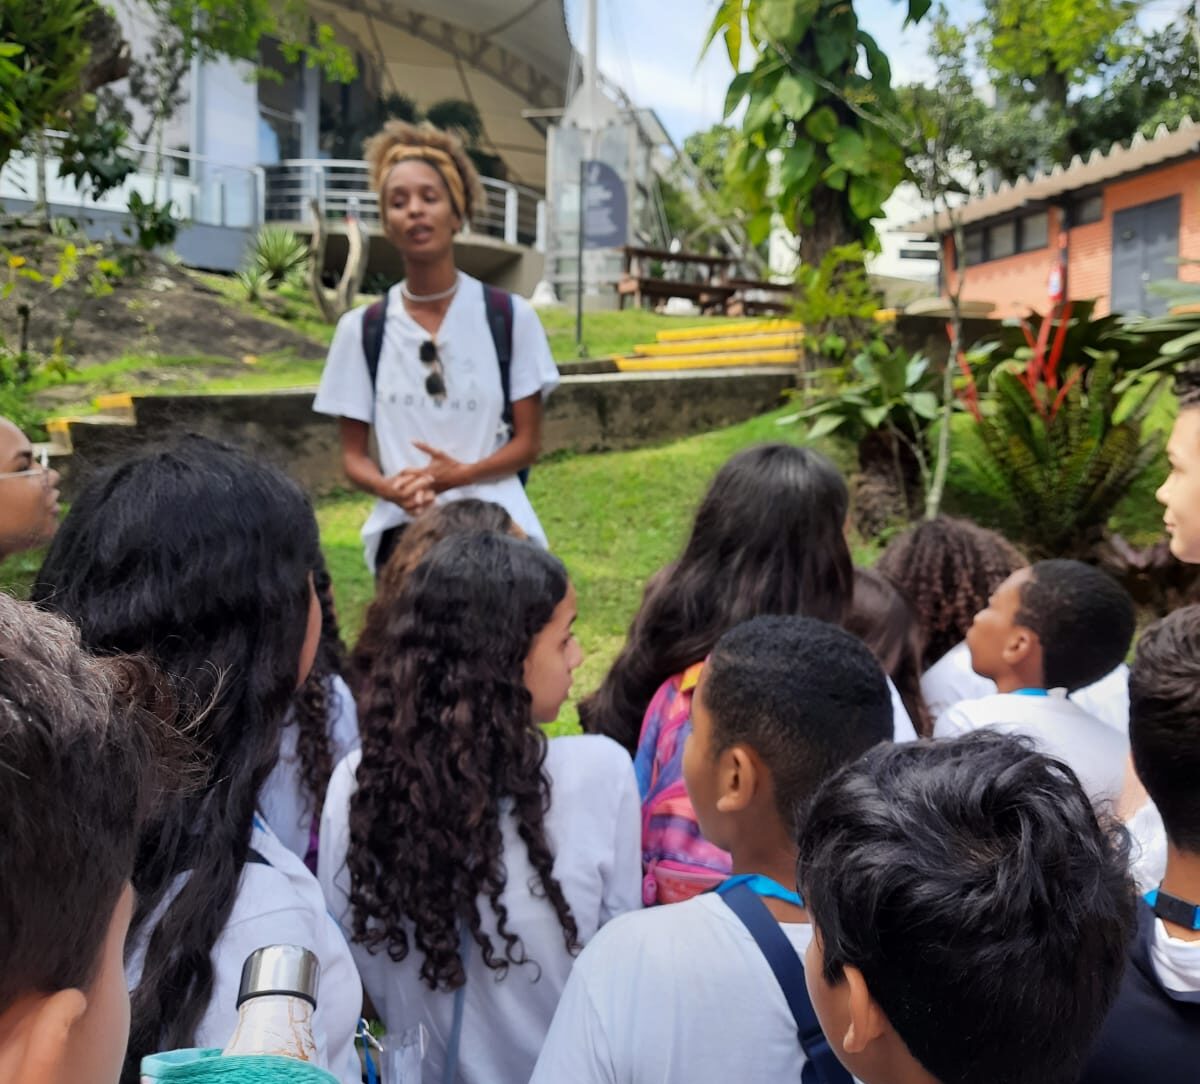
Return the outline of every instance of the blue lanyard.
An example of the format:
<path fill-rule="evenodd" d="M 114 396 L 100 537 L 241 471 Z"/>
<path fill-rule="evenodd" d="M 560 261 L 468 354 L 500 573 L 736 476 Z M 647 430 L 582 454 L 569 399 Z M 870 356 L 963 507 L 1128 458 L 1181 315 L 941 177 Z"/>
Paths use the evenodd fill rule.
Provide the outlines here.
<path fill-rule="evenodd" d="M 1145 894 L 1144 899 L 1159 918 L 1194 931 L 1200 931 L 1200 906 L 1165 893 L 1156 888 Z"/>
<path fill-rule="evenodd" d="M 1024 688 L 1013 691 L 1012 695 L 1032 697 L 1047 697 L 1049 692 L 1045 689 L 1035 688 Z"/>
<path fill-rule="evenodd" d="M 781 900 L 801 908 L 805 906 L 802 898 L 798 893 L 788 889 L 774 880 L 761 874 L 744 874 L 729 878 L 714 889 L 721 896 L 734 887 L 743 884 L 760 897 L 767 897 Z"/>

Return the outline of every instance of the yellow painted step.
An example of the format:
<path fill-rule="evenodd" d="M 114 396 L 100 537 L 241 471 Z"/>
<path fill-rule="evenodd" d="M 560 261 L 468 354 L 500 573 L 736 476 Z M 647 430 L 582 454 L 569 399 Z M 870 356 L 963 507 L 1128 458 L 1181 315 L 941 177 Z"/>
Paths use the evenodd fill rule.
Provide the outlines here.
<path fill-rule="evenodd" d="M 799 357 L 797 350 L 770 350 L 721 353 L 708 353 L 666 357 L 651 357 L 621 356 L 612 358 L 620 372 L 680 371 L 693 369 L 796 365 Z"/>
<path fill-rule="evenodd" d="M 133 409 L 133 402 L 132 395 L 128 393 L 110 393 L 97 396 L 92 401 L 98 411 L 106 413 L 119 413 L 123 411 Z"/>
<path fill-rule="evenodd" d="M 750 336 L 642 344 L 634 346 L 634 354 L 641 356 L 667 356 L 692 353 L 725 353 L 749 350 L 759 351 L 786 348 L 799 349 L 801 336 L 796 332 L 786 331 L 774 334 L 758 334 Z"/>
<path fill-rule="evenodd" d="M 727 323 L 719 323 L 660 331 L 655 335 L 658 342 L 677 342 L 760 334 L 802 330 L 802 325 L 796 321 L 780 319 Z"/>

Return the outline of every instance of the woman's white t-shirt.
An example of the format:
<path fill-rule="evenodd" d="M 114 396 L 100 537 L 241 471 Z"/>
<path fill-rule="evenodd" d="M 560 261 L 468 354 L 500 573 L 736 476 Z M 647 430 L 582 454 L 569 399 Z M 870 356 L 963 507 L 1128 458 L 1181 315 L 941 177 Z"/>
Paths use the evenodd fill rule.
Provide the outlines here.
<path fill-rule="evenodd" d="M 281 843 L 303 860 L 308 854 L 315 805 L 304 784 L 298 747 L 299 731 L 293 711 L 289 716 L 282 731 L 279 760 L 264 784 L 259 795 L 259 810 Z M 329 680 L 330 693 L 327 725 L 331 762 L 335 766 L 350 752 L 360 745 L 356 706 L 352 693 L 341 677 L 335 674 Z"/>
<path fill-rule="evenodd" d="M 551 739 L 544 767 L 551 781 L 551 803 L 545 819 L 546 835 L 554 854 L 554 870 L 577 924 L 581 942 L 586 944 L 609 918 L 641 906 L 640 803 L 629 754 L 610 739 L 593 735 Z M 503 980 L 485 966 L 476 946 L 468 959 L 458 1070 L 460 1084 L 527 1084 L 572 966 L 557 916 L 549 902 L 528 887 L 538 881 L 513 817 L 502 819 L 503 851 L 508 882 L 502 895 L 510 929 L 518 934 L 533 965 L 511 967 Z M 423 956 L 415 949 L 403 962 L 392 962 L 383 948 L 373 955 L 360 945 L 351 946 L 365 985 L 391 1036 L 399 1036 L 422 1024 L 431 1037 L 421 1076 L 429 1084 L 441 1084 L 453 1016 L 454 994 L 431 991 L 418 977 Z M 319 878 L 332 911 L 350 929 L 349 874 L 345 864 L 349 843 L 348 813 L 361 752 L 354 752 L 335 769 L 325 801 L 320 834 Z M 498 945 L 490 902 L 481 897 L 478 905 L 486 929 Z"/>
<path fill-rule="evenodd" d="M 256 816 L 249 846 L 267 863 L 246 862 L 231 913 L 210 954 L 214 973 L 213 987 L 208 1006 L 196 1031 L 195 1047 L 225 1048 L 236 1027 L 238 1018 L 237 999 L 245 959 L 260 947 L 279 944 L 300 945 L 315 953 L 320 963 L 317 1007 L 312 1020 L 319 1064 L 345 1084 L 361 1084 L 361 1066 L 353 1043 L 362 1005 L 362 985 L 344 936 L 328 912 L 318 882 L 302 861 L 281 843 L 265 822 Z M 148 935 L 186 880 L 185 873 L 146 927 L 145 935 L 130 945 L 126 969 L 127 984 L 132 992 L 140 981 Z"/>
<path fill-rule="evenodd" d="M 363 306 L 339 319 L 314 405 L 315 412 L 366 422 L 374 428 L 382 472 L 388 477 L 406 468 L 422 468 L 430 458 L 412 444 L 418 439 L 462 462 L 475 463 L 490 456 L 511 437 L 502 421 L 504 403 L 496 349 L 488 325 L 482 283 L 460 272 L 459 285 L 436 336 L 431 336 L 406 313 L 399 285 L 390 288 L 376 386 L 371 385 L 362 346 Z M 545 398 L 557 385 L 560 377 L 536 311 L 523 299 L 514 295 L 510 395 L 513 403 L 540 393 Z M 529 536 L 545 545 L 545 534 L 518 478 L 514 475 L 441 493 L 438 501 L 473 498 L 500 503 Z M 382 532 L 410 518 L 398 505 L 379 500 L 362 531 L 368 564 L 372 567 Z M 420 361 L 420 349 L 431 337 L 436 344 L 447 391 L 444 401 L 436 402 L 424 390 L 431 368 Z"/>

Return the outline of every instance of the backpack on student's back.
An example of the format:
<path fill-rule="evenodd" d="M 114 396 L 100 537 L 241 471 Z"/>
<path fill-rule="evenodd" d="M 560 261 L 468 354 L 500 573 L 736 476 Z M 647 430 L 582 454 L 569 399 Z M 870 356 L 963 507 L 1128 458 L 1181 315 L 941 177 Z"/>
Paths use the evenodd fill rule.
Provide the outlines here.
<path fill-rule="evenodd" d="M 730 855 L 702 837 L 681 771 L 683 750 L 691 725 L 691 702 L 704 664 L 698 663 L 667 680 L 654 695 L 645 713 L 634 765 L 642 802 L 643 902 L 646 906 L 681 902 L 716 887 L 730 875 Z"/>
<path fill-rule="evenodd" d="M 489 329 L 497 354 L 503 400 L 502 420 L 511 433 L 513 420 L 511 397 L 511 367 L 513 344 L 513 299 L 511 293 L 484 283 L 483 290 L 486 316 Z M 384 292 L 381 299 L 369 305 L 364 313 L 362 325 L 361 341 L 372 389 L 375 390 L 382 349 L 390 289 Z M 526 468 L 517 473 L 522 485 L 526 484 L 530 469 Z"/>

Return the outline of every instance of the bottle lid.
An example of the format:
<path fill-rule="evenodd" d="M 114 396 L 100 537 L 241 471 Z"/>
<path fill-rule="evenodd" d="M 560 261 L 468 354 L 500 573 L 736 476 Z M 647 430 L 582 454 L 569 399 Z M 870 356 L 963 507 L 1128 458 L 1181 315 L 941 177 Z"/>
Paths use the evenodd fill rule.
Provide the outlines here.
<path fill-rule="evenodd" d="M 245 960 L 237 1001 L 238 1007 L 251 998 L 263 996 L 292 996 L 306 1000 L 316 1009 L 320 964 L 316 955 L 305 947 L 290 945 L 273 945 L 257 949 Z"/>

